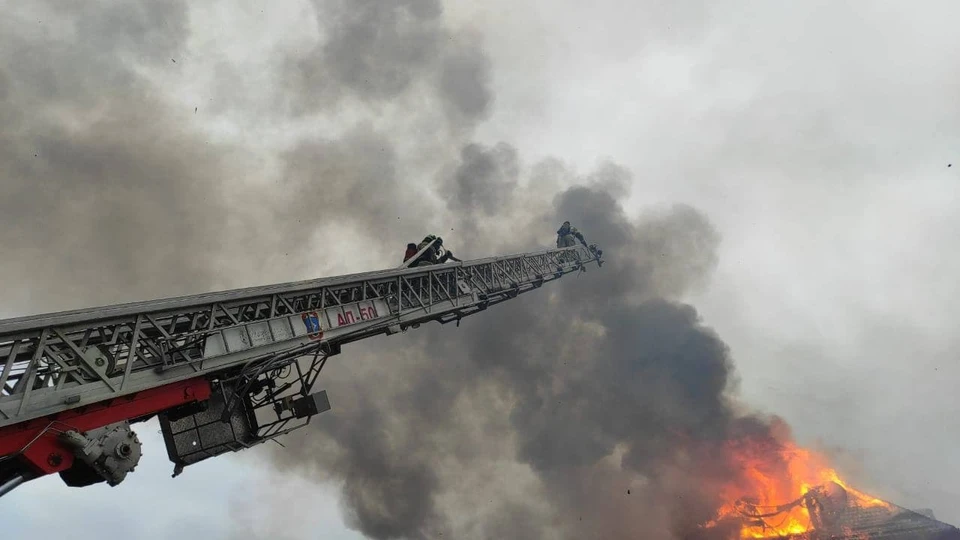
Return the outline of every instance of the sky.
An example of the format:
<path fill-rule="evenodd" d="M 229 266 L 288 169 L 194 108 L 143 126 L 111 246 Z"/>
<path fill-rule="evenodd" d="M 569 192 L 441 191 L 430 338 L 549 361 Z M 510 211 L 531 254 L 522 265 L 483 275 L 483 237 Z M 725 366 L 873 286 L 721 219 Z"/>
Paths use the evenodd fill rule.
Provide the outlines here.
<path fill-rule="evenodd" d="M 587 237 L 608 240 L 610 264 L 530 300 L 526 306 L 549 307 L 560 298 L 568 320 L 605 321 L 620 311 L 632 317 L 649 295 L 689 304 L 730 350 L 729 392 L 743 407 L 784 418 L 799 442 L 825 449 L 856 486 L 904 506 L 933 509 L 938 518 L 960 524 L 960 464 L 950 451 L 958 441 L 956 337 L 953 322 L 960 316 L 955 231 L 960 229 L 958 92 L 956 8 L 952 3 L 812 2 L 787 7 L 760 2 L 465 2 L 259 2 L 64 5 L 58 2 L 6 3 L 0 29 L 0 164 L 0 277 L 7 286 L 0 313 L 9 316 L 391 267 L 408 241 L 437 230 L 461 259 L 550 244 L 560 215 L 571 213 Z M 597 486 L 557 480 L 558 468 L 524 434 L 552 433 L 522 400 L 526 374 L 553 373 L 560 385 L 579 383 L 574 368 L 530 363 L 489 374 L 474 360 L 486 335 L 504 336 L 492 312 L 457 330 L 442 328 L 351 345 L 326 368 L 333 409 L 291 448 L 263 447 L 195 466 L 173 481 L 155 421 L 138 428 L 146 448 L 141 467 L 120 486 L 70 489 L 47 477 L 4 496 L 0 517 L 20 537 L 46 537 L 63 529 L 101 538 L 105 529 L 142 538 L 347 538 L 428 537 L 438 529 L 478 538 L 519 522 L 558 526 L 550 508 L 566 509 Z M 417 473 L 396 477 L 429 482 L 398 489 L 436 492 L 426 506 L 393 507 L 364 491 L 363 457 Z M 384 443 L 368 432 L 381 433 L 417 458 L 409 462 L 362 451 Z M 462 509 L 480 507 L 471 496 L 497 492 L 516 515 L 494 504 L 466 517 Z M 556 359 L 586 353 L 549 333 Z M 562 335 L 597 340 L 593 325 L 568 323 Z M 427 430 L 432 450 L 405 432 L 412 426 Z M 524 348 L 502 336 L 504 359 Z M 525 306 L 502 306 L 505 321 L 524 313 Z M 416 468 L 449 454 L 432 475 Z M 641 285 L 625 276 L 638 268 L 651 274 Z M 432 399 L 456 412 L 434 418 Z M 506 436 L 472 451 L 487 432 Z M 619 414 L 598 405 L 573 412 Z M 448 381 L 422 379 L 438 367 Z M 544 485 L 572 498 L 544 497 Z M 632 441 L 612 427 L 600 435 Z M 668 262 L 643 262 L 666 251 Z"/>

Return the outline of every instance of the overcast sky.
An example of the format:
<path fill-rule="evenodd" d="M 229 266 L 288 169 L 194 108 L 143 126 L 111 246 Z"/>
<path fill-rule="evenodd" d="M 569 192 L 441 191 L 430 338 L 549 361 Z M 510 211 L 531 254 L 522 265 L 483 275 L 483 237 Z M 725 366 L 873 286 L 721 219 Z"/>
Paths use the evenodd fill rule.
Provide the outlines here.
<path fill-rule="evenodd" d="M 463 147 L 475 142 L 487 150 L 502 142 L 489 183 L 515 177 L 526 187 L 523 200 L 547 199 L 611 161 L 631 173 L 621 204 L 631 220 L 673 203 L 689 204 L 708 219 L 721 238 L 708 280 L 682 294 L 730 347 L 743 403 L 788 420 L 800 442 L 837 452 L 836 463 L 860 488 L 907 507 L 932 508 L 939 518 L 960 524 L 960 398 L 953 397 L 958 365 L 960 185 L 960 35 L 955 31 L 960 7 L 951 2 L 805 2 L 801 4 L 626 1 L 447 3 L 407 0 L 403 17 L 377 13 L 376 2 L 234 2 L 123 4 L 0 3 L 0 197 L 2 316 L 390 267 L 408 240 L 436 229 L 461 257 L 488 255 L 489 235 L 507 235 L 520 225 L 502 220 L 498 208 L 520 203 L 492 198 L 462 204 L 476 215 L 447 233 L 458 199 L 430 183 L 470 157 Z M 197 465 L 173 481 L 155 422 L 138 428 L 145 446 L 143 465 L 118 488 L 67 489 L 54 477 L 32 482 L 2 500 L 0 520 L 14 537 L 143 538 L 361 538 L 342 511 L 340 476 L 278 472 L 266 463 L 273 450 L 259 449 Z M 384 347 L 355 343 L 332 361 L 340 379 L 373 392 L 378 382 L 362 369 L 351 375 L 350 358 L 380 354 Z M 397 34 L 351 31 L 370 21 Z M 551 243 L 553 222 L 537 238 Z M 393 363 L 384 358 L 379 373 L 389 374 Z M 552 157 L 558 168 L 534 167 Z M 445 201 L 444 212 L 421 215 Z"/>

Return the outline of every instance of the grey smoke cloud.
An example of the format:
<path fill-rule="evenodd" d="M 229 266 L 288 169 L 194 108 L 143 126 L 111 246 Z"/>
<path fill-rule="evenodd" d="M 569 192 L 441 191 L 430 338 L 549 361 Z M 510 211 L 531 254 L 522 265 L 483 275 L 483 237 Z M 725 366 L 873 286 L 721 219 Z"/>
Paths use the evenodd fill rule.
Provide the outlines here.
<path fill-rule="evenodd" d="M 153 67 L 171 62 L 188 37 L 186 4 L 179 2 L 158 2 L 147 5 L 125 5 L 106 10 L 92 2 L 75 7 L 67 18 L 51 4 L 37 3 L 10 11 L 0 24 L 0 75 L 4 97 L 0 104 L 4 126 L 0 136 L 0 242 L 11 255 L 0 260 L 0 272 L 6 282 L 22 284 L 6 299 L 18 305 L 20 291 L 30 296 L 29 309 L 40 311 L 207 289 L 218 284 L 217 256 L 222 238 L 217 227 L 232 210 L 224 205 L 220 192 L 226 188 L 228 150 L 211 145 L 190 128 L 185 115 L 168 107 L 155 88 L 136 73 L 131 58 Z"/>
<path fill-rule="evenodd" d="M 580 179 L 582 184 L 520 211 L 544 214 L 552 224 L 568 218 L 612 254 L 607 265 L 464 321 L 465 330 L 426 327 L 413 334 L 348 348 L 329 368 L 327 383 L 336 399 L 336 387 L 382 373 L 374 387 L 355 384 L 344 394 L 345 404 L 318 425 L 318 432 L 295 435 L 297 445 L 270 453 L 282 469 L 320 469 L 342 484 L 351 523 L 370 538 L 422 538 L 465 533 L 455 525 L 457 515 L 477 510 L 442 503 L 466 488 L 500 501 L 499 481 L 461 486 L 462 469 L 484 468 L 492 462 L 520 462 L 532 475 L 532 495 L 552 502 L 546 509 L 519 499 L 508 507 L 491 505 L 473 530 L 476 537 L 486 537 L 500 530 L 542 531 L 542 537 L 571 537 L 598 531 L 643 533 L 671 539 L 681 526 L 692 527 L 715 509 L 691 477 L 705 474 L 700 464 L 668 477 L 664 471 L 681 469 L 675 455 L 693 440 L 711 446 L 735 435 L 740 421 L 728 394 L 734 368 L 722 341 L 699 321 L 695 309 L 676 300 L 710 274 L 719 237 L 708 221 L 697 210 L 682 206 L 641 217 L 628 217 L 608 188 L 607 166 Z M 624 494 L 633 485 L 634 501 L 659 501 L 657 512 L 613 499 Z M 504 247 L 535 243 L 536 230 L 501 239 Z M 478 407 L 459 406 L 474 400 L 479 387 L 497 396 Z M 666 503 L 678 492 L 688 496 L 682 508 Z M 448 178 L 454 192 L 463 187 L 456 175 Z M 488 191 L 500 191 L 498 184 L 477 183 Z M 479 424 L 488 427 L 478 432 L 463 428 Z M 354 365 L 345 371 L 338 367 L 340 360 Z M 698 514 L 694 500 L 703 500 Z M 722 467 L 713 475 L 724 478 Z"/>
<path fill-rule="evenodd" d="M 525 538 L 586 536 L 672 538 L 712 506 L 697 479 L 723 477 L 724 470 L 698 470 L 699 457 L 684 430 L 709 443 L 745 430 L 729 395 L 737 380 L 725 345 L 682 300 L 709 282 L 721 238 L 700 210 L 683 205 L 634 214 L 619 207 L 639 180 L 624 166 L 606 162 L 584 176 L 554 158 L 527 165 L 511 145 L 473 142 L 473 130 L 494 105 L 487 45 L 448 26 L 440 2 L 315 2 L 316 44 L 277 55 L 258 75 L 217 63 L 223 102 L 247 103 L 237 88 L 281 95 L 281 107 L 256 111 L 285 132 L 291 113 L 296 125 L 277 142 L 276 169 L 246 170 L 248 150 L 220 142 L 156 80 L 188 63 L 181 55 L 196 30 L 185 3 L 155 1 L 144 7 L 95 3 L 71 6 L 33 2 L 4 10 L 0 38 L 0 242 L 12 256 L 0 260 L 6 310 L 41 311 L 275 281 L 282 265 L 327 264 L 335 252 L 354 262 L 362 250 L 375 267 L 398 261 L 404 243 L 438 231 L 462 258 L 544 247 L 563 218 L 571 220 L 610 254 L 608 265 L 465 321 L 462 329 L 424 327 L 412 334 L 350 346 L 324 373 L 336 409 L 271 457 L 279 466 L 342 487 L 344 514 L 352 525 L 373 538 L 485 537 L 518 534 Z M 745 175 L 737 190 L 780 190 L 771 177 L 798 179 L 796 205 L 842 211 L 852 192 L 808 180 L 816 175 L 857 188 L 868 182 L 851 160 L 904 171 L 902 138 L 868 138 L 836 123 L 837 117 L 872 126 L 860 94 L 819 101 L 806 100 L 811 80 L 835 81 L 852 66 L 880 89 L 890 73 L 855 61 L 842 68 L 811 60 L 787 65 L 748 107 L 739 101 L 694 117 L 664 108 L 646 154 L 677 152 L 677 185 L 699 190 L 723 163 L 737 162 L 763 179 Z M 691 74 L 700 85 L 719 83 L 758 64 L 778 66 L 782 51 L 749 42 L 751 55 L 739 54 L 741 42 L 728 42 Z M 908 77 L 916 83 L 889 93 L 883 104 L 890 111 L 922 94 L 921 114 L 903 113 L 901 134 L 918 133 L 942 114 L 947 127 L 957 111 L 938 111 L 933 89 L 953 82 Z M 701 38 L 717 15 L 677 4 L 645 17 L 645 42 L 679 32 L 687 45 Z M 814 233 L 833 231 L 835 223 L 798 221 L 803 234 L 775 237 L 769 246 L 814 245 Z M 815 395 L 798 402 L 836 400 L 835 414 L 851 423 L 867 414 L 845 399 Z M 820 56 L 862 15 L 844 9 Z M 877 321 L 877 355 L 893 349 L 899 334 Z M 734 28 L 730 34 L 780 32 L 786 23 Z M 856 393 L 841 382 L 821 381 L 817 394 Z M 950 141 L 944 138 L 922 158 L 939 160 Z M 727 142 L 700 148 L 691 131 Z M 571 15 L 580 19 L 615 6 L 604 3 Z M 682 140 L 703 153 L 661 147 Z M 906 49 L 893 53 L 901 67 L 914 61 Z M 922 456 L 953 444 L 944 434 Z M 891 422 L 877 414 L 871 432 L 880 433 Z M 799 156 L 814 165 L 780 170 Z M 615 21 L 633 30 L 639 13 Z M 592 115 L 589 100 L 577 100 L 584 116 Z M 937 397 L 936 410 L 949 410 L 949 398 Z M 856 47 L 861 60 L 872 54 L 868 44 Z M 806 351 L 811 365 L 825 351 Z M 315 127 L 307 134 L 293 132 L 303 124 Z"/>
<path fill-rule="evenodd" d="M 423 99 L 418 105 L 422 107 L 440 106 L 447 118 L 447 129 L 462 133 L 488 115 L 493 99 L 490 89 L 490 61 L 478 45 L 479 37 L 466 32 L 454 32 L 443 23 L 443 5 L 437 0 L 409 0 L 385 4 L 371 0 L 348 2 L 341 0 L 314 0 L 314 7 L 321 40 L 304 56 L 286 60 L 280 78 L 289 85 L 287 100 L 296 113 L 314 112 L 344 105 L 356 100 L 376 109 L 411 91 Z"/>
<path fill-rule="evenodd" d="M 337 138 L 330 140 L 309 139 L 300 143 L 283 156 L 284 167 L 280 193 L 284 195 L 273 216 L 273 223 L 287 226 L 288 234 L 280 235 L 289 238 L 296 237 L 295 229 L 304 227 L 304 221 L 317 224 L 347 222 L 373 236 L 384 233 L 384 224 L 389 222 L 393 226 L 408 227 L 407 221 L 394 225 L 388 217 L 406 214 L 406 208 L 418 204 L 417 187 L 405 185 L 398 176 L 396 153 L 389 138 L 366 126 L 360 126 Z M 394 244 L 401 239 L 390 237 Z"/>
<path fill-rule="evenodd" d="M 494 216 L 510 203 L 517 186 L 520 165 L 517 151 L 509 145 L 501 142 L 491 149 L 475 143 L 468 144 L 461 149 L 459 162 L 456 167 L 442 183 L 445 189 L 452 198 L 449 210 L 468 215 L 479 213 L 479 218 L 488 218 Z"/>
<path fill-rule="evenodd" d="M 471 120 L 484 120 L 488 114 L 493 103 L 493 96 L 489 88 L 490 80 L 491 62 L 482 49 L 478 37 L 460 34 L 453 40 L 449 40 L 453 47 L 442 61 L 437 84 L 444 108 L 455 125 L 470 125 Z"/>
<path fill-rule="evenodd" d="M 92 2 L 63 11 L 56 4 L 38 3 L 16 9 L 4 21 L 0 62 L 0 116 L 4 121 L 0 191 L 0 241 L 19 255 L 2 259 L 0 272 L 12 283 L 44 283 L 41 289 L 13 291 L 7 300 L 23 309 L 42 311 L 194 292 L 296 277 L 276 268 L 315 267 L 305 249 L 341 244 L 344 227 L 360 250 L 375 254 L 423 236 L 432 219 L 419 209 L 436 203 L 422 182 L 410 182 L 411 171 L 401 166 L 396 129 L 420 113 L 402 114 L 385 123 L 362 122 L 331 134 L 307 134 L 273 156 L 263 147 L 254 154 L 223 142 L 197 123 L 196 112 L 163 93 L 158 81 L 182 85 L 177 73 L 194 73 L 196 58 L 182 55 L 193 32 L 185 2 L 159 2 L 144 6 L 121 6 Z M 292 85 L 289 96 L 311 106 L 299 109 L 336 120 L 345 105 L 340 98 L 361 96 L 368 104 L 408 96 L 430 96 L 440 112 L 426 120 L 443 131 L 461 132 L 486 113 L 490 103 L 488 65 L 482 53 L 441 25 L 442 6 L 436 2 L 408 2 L 400 4 L 317 2 L 315 8 L 323 40 L 316 48 L 277 65 L 278 76 L 300 77 L 302 86 Z M 228 104 L 247 100 L 219 88 L 214 111 L 235 113 Z M 216 72 L 233 76 L 228 65 L 218 60 Z M 402 248 L 395 253 L 376 264 L 399 259 Z"/>
<path fill-rule="evenodd" d="M 412 0 L 385 5 L 371 0 L 362 2 L 328 1 L 315 1 L 317 21 L 326 38 L 314 52 L 297 64 L 301 85 L 296 92 L 308 99 L 315 95 L 335 98 L 354 96 L 364 99 L 381 100 L 398 95 L 423 76 L 428 67 L 438 58 L 438 48 L 442 33 L 439 18 L 442 13 L 442 5 L 437 0 Z"/>
<path fill-rule="evenodd" d="M 704 216 L 683 206 L 641 219 L 628 217 L 619 205 L 631 178 L 624 168 L 608 163 L 557 195 L 522 179 L 518 151 L 504 143 L 489 148 L 464 138 L 443 144 L 451 152 L 430 186 L 401 180 L 402 157 L 392 137 L 368 123 L 331 137 L 308 136 L 279 156 L 278 186 L 251 183 L 234 176 L 239 149 L 213 144 L 183 110 L 161 96 L 141 71 L 173 65 L 189 36 L 186 5 L 169 4 L 108 10 L 91 4 L 59 21 L 72 30 L 63 43 L 8 21 L 2 67 L 5 99 L 1 114 L 16 128 L 4 131 L 3 242 L 24 256 L 4 261 L 3 276 L 14 283 L 55 285 L 31 289 L 31 307 L 66 307 L 204 290 L 254 274 L 307 237 L 348 222 L 371 238 L 370 251 L 401 243 L 438 218 L 424 216 L 432 210 L 484 254 L 536 247 L 566 218 L 614 254 L 606 268 L 482 316 L 455 337 L 440 328 L 369 345 L 369 359 L 393 358 L 395 369 L 378 385 L 361 384 L 364 370 L 381 369 L 372 360 L 331 377 L 339 411 L 273 459 L 282 467 L 314 471 L 320 478 L 341 483 L 345 519 L 370 538 L 429 538 L 469 531 L 478 536 L 508 529 L 549 537 L 598 529 L 620 520 L 625 530 L 638 524 L 599 505 L 572 520 L 573 503 L 611 491 L 623 481 L 595 463 L 625 446 L 620 472 L 653 477 L 676 445 L 666 429 L 677 424 L 696 430 L 729 414 L 721 400 L 730 367 L 721 343 L 697 323 L 694 311 L 671 301 L 710 271 L 718 238 Z M 372 103 L 428 89 L 444 113 L 449 133 L 466 134 L 493 102 L 486 87 L 490 62 L 469 39 L 448 40 L 435 2 L 398 5 L 317 5 L 324 41 L 293 70 L 303 85 L 294 96 L 303 111 L 327 112 L 349 97 Z M 478 480 L 475 498 L 487 504 L 482 515 L 464 525 L 470 507 L 444 500 L 458 491 L 461 472 L 486 468 L 492 478 Z M 222 266 L 249 250 L 257 251 L 259 260 L 249 267 L 226 277 Z M 550 161 L 534 167 L 535 175 L 576 179 L 577 175 Z M 527 472 L 506 479 L 497 463 L 511 464 Z M 434 189 L 449 196 L 447 206 L 423 194 Z M 530 493 L 546 499 L 547 505 L 525 502 Z M 17 62 L 18 54 L 33 55 L 37 62 Z M 644 329 L 657 339 L 637 341 Z M 637 490 L 654 500 L 661 491 Z M 536 225 L 519 231 L 521 221 Z"/>

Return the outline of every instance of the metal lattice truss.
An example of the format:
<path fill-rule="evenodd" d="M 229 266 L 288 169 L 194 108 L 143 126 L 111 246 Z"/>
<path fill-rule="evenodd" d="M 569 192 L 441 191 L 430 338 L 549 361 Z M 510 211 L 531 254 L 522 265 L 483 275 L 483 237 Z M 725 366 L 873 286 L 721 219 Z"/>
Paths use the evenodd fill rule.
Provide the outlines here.
<path fill-rule="evenodd" d="M 12 319 L 0 323 L 0 427 L 199 376 L 222 376 L 254 363 L 314 353 L 323 345 L 342 344 L 378 334 L 390 334 L 427 321 L 452 322 L 596 262 L 602 262 L 594 247 L 577 247 L 439 265 L 374 272 L 330 278 Z"/>

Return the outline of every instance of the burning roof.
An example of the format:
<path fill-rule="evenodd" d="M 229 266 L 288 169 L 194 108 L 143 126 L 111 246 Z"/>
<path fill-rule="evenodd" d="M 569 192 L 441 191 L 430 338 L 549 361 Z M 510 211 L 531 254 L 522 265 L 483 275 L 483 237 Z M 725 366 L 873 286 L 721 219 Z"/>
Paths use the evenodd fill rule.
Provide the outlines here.
<path fill-rule="evenodd" d="M 716 487 L 721 505 L 714 519 L 701 527 L 702 537 L 711 540 L 726 540 L 788 538 L 796 540 L 856 539 L 875 539 L 960 540 L 960 530 L 926 515 L 900 507 L 861 492 L 847 485 L 827 463 L 824 457 L 795 445 L 792 441 L 774 438 L 747 438 L 728 442 L 723 454 L 729 468 L 736 473 Z"/>
<path fill-rule="evenodd" d="M 764 506 L 747 499 L 740 499 L 717 520 L 710 523 L 704 528 L 704 538 L 734 540 L 746 538 L 786 538 L 797 540 L 853 539 L 868 540 L 949 540 L 960 539 L 960 530 L 927 516 L 863 494 L 836 481 L 812 488 L 796 500 L 776 506 Z"/>

